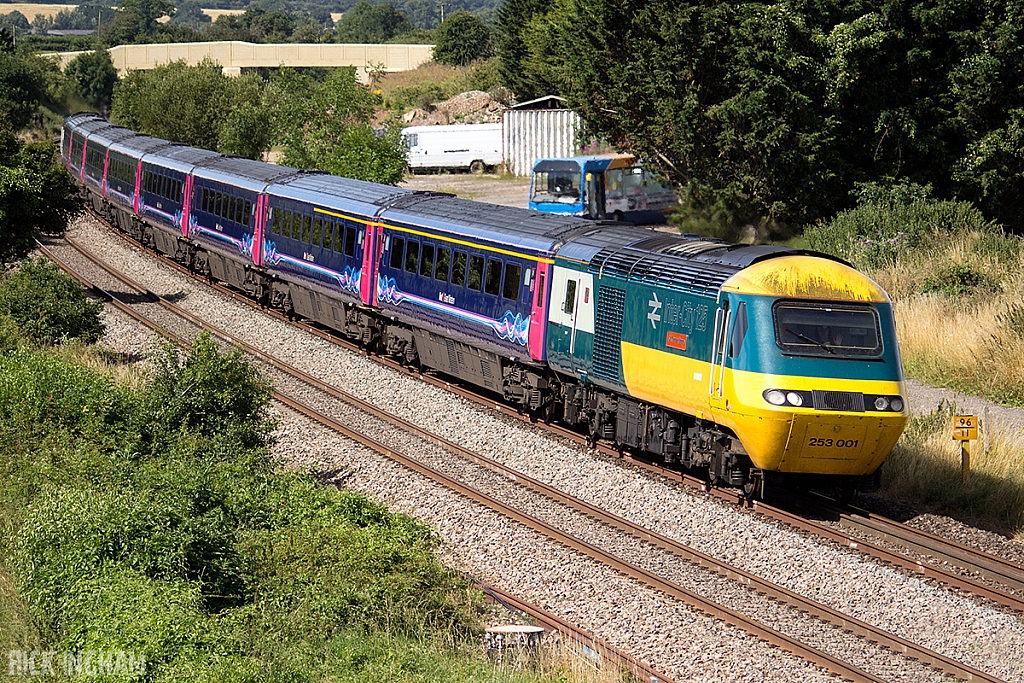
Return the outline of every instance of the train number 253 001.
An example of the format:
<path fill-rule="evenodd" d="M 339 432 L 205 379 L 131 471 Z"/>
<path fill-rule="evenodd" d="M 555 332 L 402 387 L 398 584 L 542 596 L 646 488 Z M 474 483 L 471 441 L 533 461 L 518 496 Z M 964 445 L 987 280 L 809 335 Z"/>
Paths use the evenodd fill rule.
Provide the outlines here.
<path fill-rule="evenodd" d="M 829 438 L 810 438 L 808 444 L 809 447 L 820 447 L 853 448 L 858 446 L 859 440 L 857 439 L 841 440 L 843 439 L 836 440 Z"/>

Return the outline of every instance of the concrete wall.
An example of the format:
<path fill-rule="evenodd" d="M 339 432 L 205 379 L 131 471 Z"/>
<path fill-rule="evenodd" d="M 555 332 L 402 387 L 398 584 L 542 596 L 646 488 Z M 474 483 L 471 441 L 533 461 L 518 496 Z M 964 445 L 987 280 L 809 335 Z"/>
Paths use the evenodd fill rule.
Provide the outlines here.
<path fill-rule="evenodd" d="M 146 70 L 175 61 L 184 60 L 190 65 L 196 65 L 208 57 L 221 65 L 227 74 L 236 75 L 245 67 L 276 67 L 282 65 L 293 67 L 323 67 L 356 66 L 360 81 L 369 82 L 369 70 L 379 65 L 387 72 L 411 70 L 432 58 L 433 45 L 325 44 L 255 44 L 237 41 L 189 43 L 129 45 L 110 48 L 112 63 L 122 76 L 129 70 Z M 62 68 L 81 52 L 56 53 Z"/>
<path fill-rule="evenodd" d="M 579 117 L 575 112 L 565 109 L 519 110 L 512 109 L 503 113 L 504 152 L 506 172 L 521 176 L 529 176 L 535 159 L 547 157 L 565 157 L 574 156 L 579 153 L 575 138 L 579 125 Z"/>

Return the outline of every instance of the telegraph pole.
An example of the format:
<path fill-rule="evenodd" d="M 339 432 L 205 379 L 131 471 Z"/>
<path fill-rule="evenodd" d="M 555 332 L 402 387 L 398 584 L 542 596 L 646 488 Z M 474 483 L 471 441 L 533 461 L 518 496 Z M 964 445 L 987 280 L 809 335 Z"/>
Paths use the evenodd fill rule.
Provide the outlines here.
<path fill-rule="evenodd" d="M 441 23 L 443 23 L 445 14 L 445 8 L 450 6 L 453 4 L 450 2 L 442 2 L 437 3 L 440 9 L 440 17 Z"/>

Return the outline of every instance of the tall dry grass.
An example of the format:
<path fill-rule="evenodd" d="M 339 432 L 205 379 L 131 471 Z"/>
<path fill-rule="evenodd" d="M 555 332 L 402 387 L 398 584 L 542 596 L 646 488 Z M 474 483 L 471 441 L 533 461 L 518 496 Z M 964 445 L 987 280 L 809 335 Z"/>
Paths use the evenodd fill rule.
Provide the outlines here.
<path fill-rule="evenodd" d="M 1024 407 L 1024 255 L 978 248 L 981 236 L 973 234 L 958 238 L 936 248 L 911 252 L 869 274 L 892 296 L 904 368 L 908 376 L 936 385 L 1011 405 Z M 968 288 L 964 283 L 967 276 L 981 278 Z"/>
<path fill-rule="evenodd" d="M 904 434 L 886 462 L 883 491 L 894 498 L 915 500 L 935 510 L 955 513 L 966 521 L 1024 541 L 1024 434 L 982 424 L 988 430 L 987 439 L 971 442 L 970 477 L 965 480 L 962 474 L 960 444 L 951 439 L 951 419 L 956 407 L 945 403 L 937 412 L 912 418 Z"/>

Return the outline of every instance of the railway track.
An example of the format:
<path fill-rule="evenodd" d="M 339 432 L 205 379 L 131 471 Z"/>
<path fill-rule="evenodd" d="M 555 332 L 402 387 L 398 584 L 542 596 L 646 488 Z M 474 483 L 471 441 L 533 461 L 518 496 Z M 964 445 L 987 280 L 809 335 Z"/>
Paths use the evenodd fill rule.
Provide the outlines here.
<path fill-rule="evenodd" d="M 78 253 L 108 275 L 135 290 L 134 295 L 99 283 L 57 255 L 50 246 L 39 244 L 39 249 L 66 272 L 92 291 L 147 328 L 182 346 L 187 346 L 191 340 L 171 330 L 166 319 L 162 321 L 138 310 L 156 306 L 180 318 L 197 331 L 206 330 L 223 343 L 240 347 L 266 364 L 314 386 L 326 393 L 362 406 L 370 413 L 402 425 L 407 423 L 329 386 L 304 372 L 274 358 L 207 323 L 128 277 L 118 273 L 68 237 L 65 241 Z M 615 668 L 629 671 L 639 680 L 657 683 L 675 683 L 670 678 L 595 637 L 590 633 L 524 600 L 492 586 L 476 583 L 483 592 L 502 603 L 529 616 L 549 630 L 556 630 L 585 647 Z M 275 390 L 273 396 L 275 400 L 341 434 L 441 483 L 450 481 L 442 474 L 420 465 L 411 457 L 301 401 Z M 464 493 L 473 498 L 472 488 L 462 487 Z"/>
<path fill-rule="evenodd" d="M 868 643 L 875 643 L 964 680 L 994 681 L 999 680 L 906 640 L 880 630 L 707 556 L 696 552 L 679 543 L 602 510 L 440 438 L 303 373 L 250 346 L 246 350 L 278 370 L 315 387 L 319 391 L 437 446 L 520 487 L 524 487 L 548 501 L 642 543 L 646 556 L 666 553 L 696 567 L 704 568 L 756 594 L 766 596 L 837 630 L 850 632 Z M 502 500 L 454 478 L 358 430 L 353 430 L 315 408 L 281 394 L 279 400 L 346 435 L 383 453 L 465 495 L 622 572 L 641 582 L 817 664 L 849 680 L 874 681 L 881 679 L 821 651 L 807 646 L 782 632 L 765 626 L 736 610 L 723 607 L 657 573 L 626 560 L 605 549 L 555 527 L 543 519 L 508 504 L 508 498 L 521 499 L 524 494 L 514 493 Z M 136 291 L 134 298 L 138 305 L 156 304 L 170 311 L 179 308 L 169 302 L 156 300 L 157 296 L 140 285 L 130 284 Z M 202 323 L 184 310 L 180 316 L 196 326 Z M 238 342 L 225 332 L 213 332 L 230 343 Z M 124 278 L 108 268 L 106 272 L 124 282 Z"/>
<path fill-rule="evenodd" d="M 704 490 L 717 500 L 750 508 L 769 518 L 815 536 L 825 538 L 887 564 L 972 594 L 1024 614 L 1024 567 L 970 547 L 964 546 L 865 511 L 836 506 L 821 498 L 802 498 L 805 509 L 793 511 L 759 501 L 748 501 L 733 491 L 708 487 L 701 479 L 659 465 L 631 458 L 632 464 L 688 487 Z M 536 420 L 477 390 L 432 374 L 420 372 L 386 357 L 374 357 L 375 361 L 392 370 L 411 376 L 510 418 L 536 425 Z M 362 348 L 332 330 L 291 318 L 275 310 L 260 307 L 248 297 L 217 282 L 205 281 L 208 285 L 224 296 L 357 353 L 366 354 Z M 549 432 L 578 444 L 586 444 L 607 457 L 623 459 L 623 453 L 603 444 L 591 444 L 578 433 L 555 424 L 540 425 Z M 195 279 L 194 273 L 170 259 L 148 250 L 149 255 L 184 275 Z M 110 227 L 120 237 L 140 248 L 146 248 Z"/>

